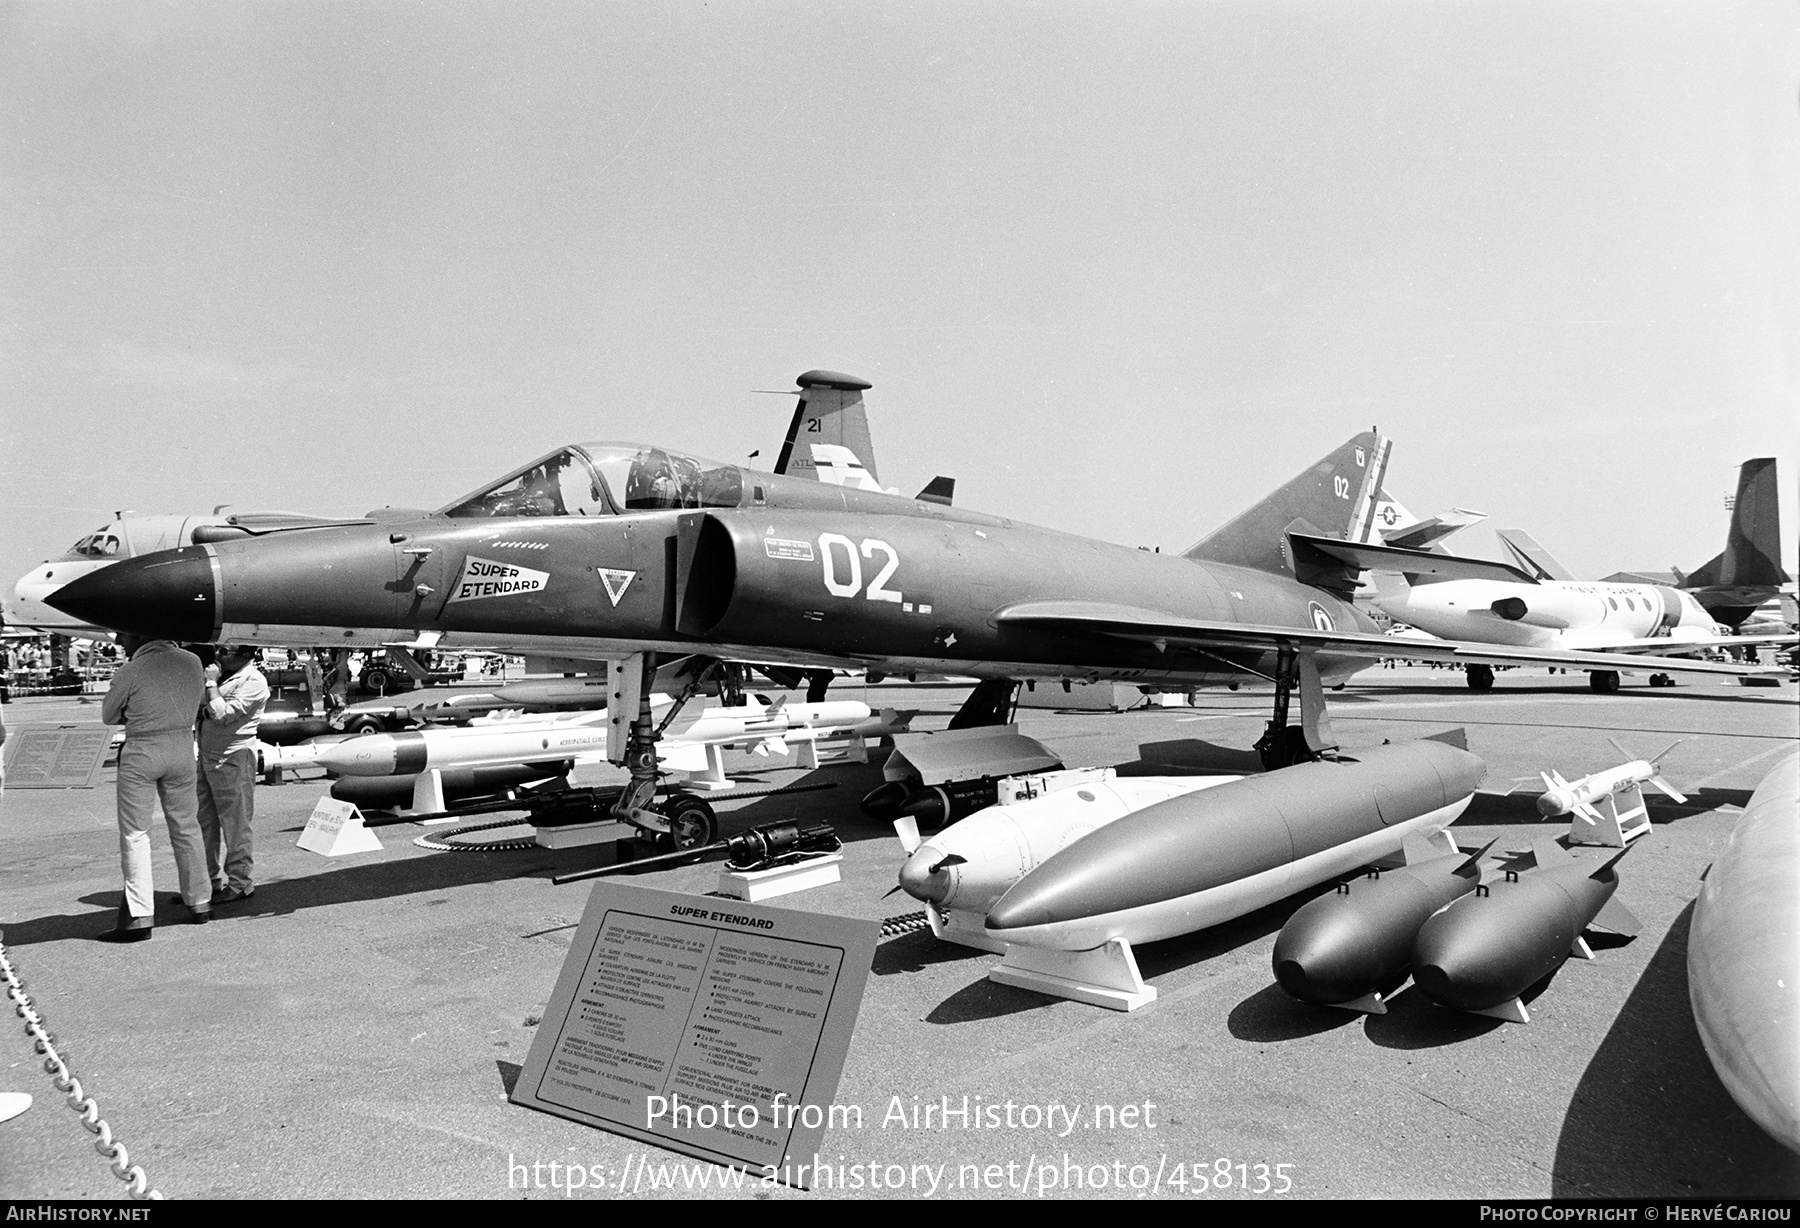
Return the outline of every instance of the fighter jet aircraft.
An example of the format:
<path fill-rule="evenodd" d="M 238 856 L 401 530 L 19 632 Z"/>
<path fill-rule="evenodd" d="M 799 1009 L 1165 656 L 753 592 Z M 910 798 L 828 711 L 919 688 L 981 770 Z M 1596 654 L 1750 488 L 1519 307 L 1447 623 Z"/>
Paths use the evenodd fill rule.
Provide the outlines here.
<path fill-rule="evenodd" d="M 1215 685 L 1249 674 L 1276 682 L 1273 718 L 1258 747 L 1272 766 L 1312 757 L 1333 745 L 1322 692 L 1383 655 L 1610 667 L 1612 657 L 1521 646 L 1399 643 L 1381 634 L 1349 601 L 1359 567 L 1321 549 L 1365 536 L 1388 448 L 1373 431 L 1347 442 L 1182 555 L 1145 552 L 920 500 L 743 469 L 650 445 L 573 444 L 523 466 L 426 517 L 404 523 L 350 523 L 197 546 L 136 559 L 90 575 L 53 595 L 53 605 L 80 618 L 137 634 L 259 643 L 384 642 L 403 632 L 446 648 L 507 639 L 620 663 L 610 674 L 609 757 L 631 769 L 619 815 L 657 832 L 655 731 L 644 684 L 659 654 L 767 661 L 810 667 L 949 672 L 985 679 L 956 718 L 962 725 L 1001 722 L 1020 678 Z M 1669 667 L 1699 672 L 1746 672 L 1724 663 L 1690 661 Z M 1301 722 L 1290 727 L 1289 706 L 1298 688 Z"/>

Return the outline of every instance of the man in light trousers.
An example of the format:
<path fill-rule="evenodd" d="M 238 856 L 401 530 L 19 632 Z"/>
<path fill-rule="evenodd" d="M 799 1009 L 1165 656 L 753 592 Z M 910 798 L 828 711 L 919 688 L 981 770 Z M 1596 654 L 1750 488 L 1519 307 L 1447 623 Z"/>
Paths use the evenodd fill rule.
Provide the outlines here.
<path fill-rule="evenodd" d="M 169 642 L 121 634 L 120 643 L 130 658 L 115 674 L 101 710 L 104 724 L 125 726 L 126 740 L 120 752 L 117 776 L 117 814 L 124 895 L 115 929 L 100 936 L 108 942 L 136 942 L 152 937 L 154 913 L 150 831 L 156 801 L 160 798 L 175 856 L 182 896 L 196 924 L 210 920 L 210 884 L 197 816 L 193 722 L 205 690 L 200 659 Z"/>
<path fill-rule="evenodd" d="M 270 696 L 270 686 L 254 663 L 255 650 L 249 646 L 226 644 L 217 649 L 217 665 L 205 667 L 206 689 L 199 726 L 198 818 L 203 837 L 214 905 L 236 903 L 253 895 L 252 823 L 257 769 L 254 741 L 260 718 Z"/>

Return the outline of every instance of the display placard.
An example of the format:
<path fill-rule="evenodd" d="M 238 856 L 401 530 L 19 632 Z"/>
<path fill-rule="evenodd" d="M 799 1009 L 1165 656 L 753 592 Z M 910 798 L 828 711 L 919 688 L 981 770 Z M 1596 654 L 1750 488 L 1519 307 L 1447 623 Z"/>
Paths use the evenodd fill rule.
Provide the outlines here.
<path fill-rule="evenodd" d="M 114 728 L 92 725 L 54 727 L 22 727 L 10 732 L 4 747 L 6 786 L 10 788 L 93 788 L 97 784 L 115 732 Z"/>
<path fill-rule="evenodd" d="M 791 1156 L 808 1165 L 825 1129 L 879 935 L 878 923 L 608 882 L 595 886 L 512 1097 L 514 1102 L 714 1162 L 739 1165 L 785 1180 Z"/>

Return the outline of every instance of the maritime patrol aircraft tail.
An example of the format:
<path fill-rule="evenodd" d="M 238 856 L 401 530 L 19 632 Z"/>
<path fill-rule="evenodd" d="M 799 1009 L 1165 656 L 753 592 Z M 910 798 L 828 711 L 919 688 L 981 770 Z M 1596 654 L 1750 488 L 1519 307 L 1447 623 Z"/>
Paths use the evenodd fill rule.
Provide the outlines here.
<path fill-rule="evenodd" d="M 1288 537 L 1290 530 L 1321 537 L 1356 542 L 1367 541 L 1392 443 L 1375 431 L 1361 433 L 1288 482 L 1284 486 L 1184 552 L 1190 559 L 1249 567 L 1273 573 L 1292 574 L 1303 581 L 1348 591 L 1355 585 L 1355 570 L 1330 559 L 1320 568 L 1317 560 L 1298 556 Z"/>
<path fill-rule="evenodd" d="M 778 474 L 815 477 L 825 483 L 881 491 L 862 393 L 873 385 L 853 376 L 822 370 L 810 370 L 797 377 L 801 395 L 773 471 Z"/>

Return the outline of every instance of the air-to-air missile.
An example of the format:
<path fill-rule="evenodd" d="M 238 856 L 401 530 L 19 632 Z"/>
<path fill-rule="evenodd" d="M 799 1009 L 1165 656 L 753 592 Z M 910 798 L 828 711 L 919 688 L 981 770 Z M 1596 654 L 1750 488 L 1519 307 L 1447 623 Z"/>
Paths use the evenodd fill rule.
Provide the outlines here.
<path fill-rule="evenodd" d="M 1621 847 L 1649 830 L 1650 824 L 1641 786 L 1648 783 L 1679 803 L 1687 799 L 1661 775 L 1657 763 L 1680 743 L 1676 742 L 1650 760 L 1634 759 L 1615 740 L 1612 744 L 1631 761 L 1618 767 L 1569 781 L 1554 771 L 1540 774 L 1546 788 L 1535 804 L 1543 817 L 1571 816 L 1570 842 Z"/>
<path fill-rule="evenodd" d="M 1117 939 L 1137 944 L 1214 926 L 1397 851 L 1409 835 L 1438 832 L 1462 812 L 1486 770 L 1480 758 L 1447 741 L 1423 740 L 1384 746 L 1242 779 L 1151 805 L 1075 841 L 1029 872 L 989 909 L 986 926 L 991 935 L 1015 945 L 1085 952 Z"/>
<path fill-rule="evenodd" d="M 999 800 L 920 842 L 915 828 L 897 822 L 908 856 L 899 873 L 899 888 L 925 904 L 932 929 L 939 938 L 988 950 L 1003 951 L 1006 944 L 988 934 L 984 924 L 988 908 L 1020 879 L 1057 852 L 1098 829 L 1152 805 L 1240 779 L 1236 776 L 1119 777 L 1112 768 L 1087 768 L 1010 777 L 998 783 Z"/>
<path fill-rule="evenodd" d="M 1800 1153 L 1800 966 L 1800 828 L 1800 750 L 1793 750 L 1760 783 L 1733 829 L 1729 843 L 1712 864 L 1693 909 L 1687 944 L 1687 969 L 1691 1007 L 1698 1032 L 1721 1082 L 1744 1112 L 1789 1149 Z"/>
<path fill-rule="evenodd" d="M 1447 831 L 1443 836 L 1452 851 L 1420 837 L 1409 837 L 1403 847 L 1406 865 L 1342 882 L 1335 891 L 1310 901 L 1291 916 L 1276 939 L 1272 959 L 1276 980 L 1289 994 L 1303 1001 L 1377 1014 L 1386 1013 L 1385 996 L 1406 976 L 1418 931 L 1430 916 L 1454 900 L 1476 889 L 1481 876 L 1480 861 L 1492 844 L 1472 854 L 1457 850 Z"/>
<path fill-rule="evenodd" d="M 1523 872 L 1512 871 L 1458 899 L 1423 923 L 1415 941 L 1412 960 L 1414 981 L 1427 998 L 1442 1006 L 1525 1024 L 1530 1019 L 1520 995 L 1571 956 L 1593 957 L 1581 933 L 1592 924 L 1634 937 L 1641 923 L 1614 895 L 1619 883 L 1614 867 L 1626 849 L 1601 862 L 1574 858 L 1547 833 L 1533 839 L 1537 868 Z"/>

